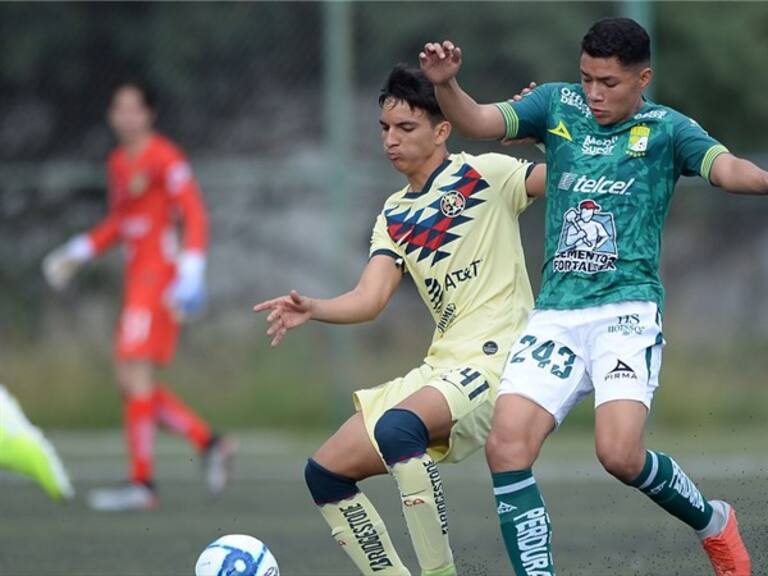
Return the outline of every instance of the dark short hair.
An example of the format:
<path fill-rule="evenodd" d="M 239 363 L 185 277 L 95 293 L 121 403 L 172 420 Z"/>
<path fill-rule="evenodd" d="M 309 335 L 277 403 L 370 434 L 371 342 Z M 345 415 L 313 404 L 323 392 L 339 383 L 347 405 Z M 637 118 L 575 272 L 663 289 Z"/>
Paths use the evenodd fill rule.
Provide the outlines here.
<path fill-rule="evenodd" d="M 119 91 L 128 88 L 133 89 L 137 91 L 141 94 L 144 105 L 153 112 L 157 112 L 157 100 L 155 91 L 147 82 L 142 79 L 131 78 L 129 79 L 124 79 L 114 84 L 111 93 L 111 102 Z"/>
<path fill-rule="evenodd" d="M 582 52 L 594 58 L 606 58 L 617 57 L 620 63 L 626 66 L 630 66 L 649 63 L 651 58 L 650 39 L 646 30 L 634 20 L 627 18 L 605 18 L 595 23 L 583 38 L 581 46 Z"/>
<path fill-rule="evenodd" d="M 420 69 L 400 63 L 393 68 L 381 89 L 378 101 L 380 107 L 383 107 L 385 102 L 390 99 L 407 103 L 412 110 L 419 109 L 426 113 L 433 123 L 442 121 L 444 117 L 435 95 L 434 86 Z"/>

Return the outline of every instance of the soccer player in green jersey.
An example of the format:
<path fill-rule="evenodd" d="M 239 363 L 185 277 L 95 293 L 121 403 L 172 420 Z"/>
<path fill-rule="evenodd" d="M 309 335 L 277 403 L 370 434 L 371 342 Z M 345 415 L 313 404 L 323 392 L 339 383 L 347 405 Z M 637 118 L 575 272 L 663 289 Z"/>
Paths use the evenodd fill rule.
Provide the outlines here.
<path fill-rule="evenodd" d="M 391 73 L 379 97 L 381 134 L 386 154 L 395 169 L 406 177 L 407 185 L 387 199 L 373 229 L 369 260 L 355 289 L 331 299 L 311 299 L 295 292 L 257 305 L 255 311 L 268 311 L 269 334 L 277 346 L 288 331 L 312 319 L 341 325 L 371 321 L 383 310 L 406 273 L 410 274 L 436 325 L 433 340 L 422 365 L 405 375 L 375 388 L 359 390 L 353 395 L 357 411 L 308 461 L 305 471 L 307 485 L 332 534 L 363 574 L 410 575 L 395 551 L 379 514 L 357 486 L 359 480 L 390 472 L 398 483 L 403 511 L 422 575 L 449 576 L 457 574 L 448 538 L 447 509 L 437 462 L 459 462 L 484 444 L 488 434 L 497 386 L 504 364 L 504 351 L 515 342 L 533 304 L 520 238 L 518 215 L 544 190 L 545 168 L 504 155 L 449 153 L 446 142 L 452 130 L 439 109 L 432 86 L 420 70 L 399 65 Z"/>
<path fill-rule="evenodd" d="M 657 383 L 661 361 L 663 290 L 658 274 L 661 232 L 676 181 L 682 175 L 697 175 L 731 193 L 768 194 L 768 173 L 733 155 L 687 116 L 643 98 L 643 91 L 651 81 L 650 44 L 646 31 L 632 19 L 615 18 L 598 21 L 583 38 L 580 64 L 581 84 L 554 83 L 540 86 L 521 99 L 482 106 L 461 90 L 455 78 L 461 64 L 461 50 L 450 42 L 427 44 L 420 56 L 421 66 L 434 85 L 443 113 L 466 137 L 494 139 L 533 138 L 545 144 L 547 165 L 545 258 L 541 290 L 522 336 L 512 350 L 503 376 L 486 451 L 493 478 L 503 538 L 517 576 L 554 576 L 549 517 L 531 470 L 545 439 L 582 398 L 594 391 L 596 449 L 599 460 L 611 475 L 648 495 L 657 505 L 695 529 L 718 576 L 748 576 L 751 572 L 750 559 L 739 534 L 733 509 L 723 501 L 707 500 L 670 455 L 645 449 L 645 423 Z"/>

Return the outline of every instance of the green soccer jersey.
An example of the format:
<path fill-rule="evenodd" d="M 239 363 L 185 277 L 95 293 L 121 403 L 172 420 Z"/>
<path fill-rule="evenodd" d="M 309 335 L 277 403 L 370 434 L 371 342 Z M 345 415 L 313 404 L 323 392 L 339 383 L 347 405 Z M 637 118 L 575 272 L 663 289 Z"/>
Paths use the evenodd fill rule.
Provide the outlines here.
<path fill-rule="evenodd" d="M 658 273 L 662 230 L 675 184 L 681 175 L 692 176 L 698 174 L 707 180 L 715 158 L 728 150 L 712 138 L 694 121 L 672 109 L 646 100 L 639 112 L 625 122 L 603 127 L 594 120 L 580 84 L 553 83 L 540 86 L 520 101 L 497 103 L 505 119 L 508 138 L 535 137 L 545 145 L 547 166 L 545 252 L 541 289 L 535 305 L 540 309 L 577 309 L 630 300 L 653 301 L 663 309 L 664 292 Z"/>

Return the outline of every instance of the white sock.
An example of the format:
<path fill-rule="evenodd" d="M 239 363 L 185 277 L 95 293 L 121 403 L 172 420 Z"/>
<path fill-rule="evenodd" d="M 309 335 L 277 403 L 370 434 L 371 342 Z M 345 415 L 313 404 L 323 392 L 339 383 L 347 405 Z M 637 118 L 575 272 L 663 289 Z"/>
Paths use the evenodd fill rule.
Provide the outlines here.
<path fill-rule="evenodd" d="M 695 531 L 701 540 L 721 533 L 725 528 L 727 523 L 730 510 L 730 506 L 725 502 L 717 500 L 708 501 L 713 509 L 712 518 L 705 528 Z"/>

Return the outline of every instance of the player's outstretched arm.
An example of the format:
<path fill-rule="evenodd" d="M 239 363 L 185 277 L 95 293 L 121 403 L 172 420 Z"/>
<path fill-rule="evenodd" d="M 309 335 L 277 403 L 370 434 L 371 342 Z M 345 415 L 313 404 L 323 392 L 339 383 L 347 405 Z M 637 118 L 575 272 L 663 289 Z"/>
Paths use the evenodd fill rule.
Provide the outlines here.
<path fill-rule="evenodd" d="M 722 188 L 728 192 L 738 194 L 768 194 L 768 172 L 761 169 L 751 162 L 737 157 L 731 154 L 721 154 L 714 161 L 710 174 L 711 183 Z"/>
<path fill-rule="evenodd" d="M 262 302 L 254 306 L 254 312 L 270 311 L 266 321 L 270 324 L 266 334 L 272 338 L 271 345 L 276 346 L 281 342 L 288 330 L 298 327 L 310 320 L 339 324 L 352 324 L 373 320 L 384 308 L 402 279 L 402 272 L 390 256 L 376 255 L 369 261 L 357 285 L 353 290 L 332 299 L 315 299 L 303 296 L 296 291 L 274 299 Z"/>
<path fill-rule="evenodd" d="M 119 237 L 119 228 L 116 217 L 109 215 L 90 231 L 76 236 L 47 254 L 42 263 L 42 271 L 44 277 L 50 286 L 56 290 L 63 290 L 70 282 L 81 266 L 95 256 L 106 250 L 117 242 Z"/>
<path fill-rule="evenodd" d="M 420 66 L 422 70 L 435 87 L 435 92 L 442 111 L 447 120 L 451 122 L 463 136 L 476 139 L 500 139 L 506 135 L 506 126 L 501 112 L 492 104 L 479 104 L 460 87 L 456 78 L 462 62 L 462 49 L 447 40 L 441 43 L 432 42 L 425 44 L 423 51 L 419 55 Z"/>

